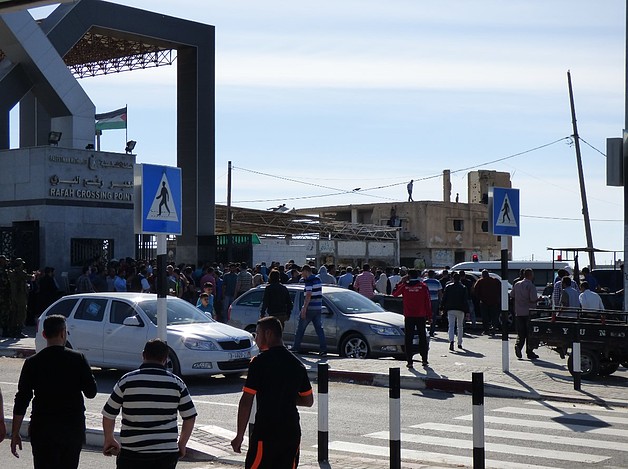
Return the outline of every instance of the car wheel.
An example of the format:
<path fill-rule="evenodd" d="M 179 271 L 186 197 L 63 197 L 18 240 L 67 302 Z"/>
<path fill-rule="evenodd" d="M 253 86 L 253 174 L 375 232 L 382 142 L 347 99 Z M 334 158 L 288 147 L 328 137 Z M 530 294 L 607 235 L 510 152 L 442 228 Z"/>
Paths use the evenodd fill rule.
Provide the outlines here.
<path fill-rule="evenodd" d="M 364 359 L 368 357 L 369 353 L 369 346 L 364 337 L 359 334 L 350 334 L 343 339 L 340 349 L 340 354 L 342 357 L 351 358 Z"/>
<path fill-rule="evenodd" d="M 600 371 L 600 364 L 599 353 L 592 351 L 588 349 L 581 349 L 581 377 L 584 379 L 595 379 L 598 375 Z M 573 375 L 573 353 L 569 356 L 567 364 L 569 372 Z"/>
<path fill-rule="evenodd" d="M 601 376 L 608 376 L 614 373 L 618 369 L 619 365 L 619 363 L 606 360 L 604 360 L 600 362 L 599 374 Z"/>
<path fill-rule="evenodd" d="M 508 313 L 507 321 L 508 331 L 513 331 L 515 328 L 515 321 L 513 313 L 510 309 Z M 503 328 L 503 313 L 500 313 L 499 316 L 500 332 Z"/>
<path fill-rule="evenodd" d="M 168 358 L 166 364 L 166 369 L 176 375 L 179 376 L 181 375 L 181 371 L 179 362 L 177 357 L 175 353 L 170 349 L 169 348 Z"/>
<path fill-rule="evenodd" d="M 254 339 L 255 339 L 256 335 L 256 326 L 254 325 L 250 325 L 246 327 L 245 330 L 246 331 L 252 334 Z"/>

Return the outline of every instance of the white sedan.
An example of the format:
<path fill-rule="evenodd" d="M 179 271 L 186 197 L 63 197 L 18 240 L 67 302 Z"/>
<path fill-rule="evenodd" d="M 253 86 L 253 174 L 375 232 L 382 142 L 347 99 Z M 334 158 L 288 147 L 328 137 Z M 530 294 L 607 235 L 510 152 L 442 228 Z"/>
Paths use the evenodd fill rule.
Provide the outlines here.
<path fill-rule="evenodd" d="M 48 315 L 59 314 L 66 317 L 68 334 L 67 346 L 84 354 L 91 366 L 127 370 L 138 368 L 142 361 L 142 351 L 146 341 L 157 337 L 157 298 L 155 294 L 128 293 L 114 292 L 69 295 L 61 298 L 51 305 L 38 319 L 35 350 L 39 351 L 47 345 L 42 333 L 44 320 Z M 170 350 L 168 368 L 179 376 L 194 375 L 237 374 L 247 370 L 251 358 L 260 352 L 250 333 L 213 320 L 188 302 L 177 298 L 167 297 L 167 343 Z"/>

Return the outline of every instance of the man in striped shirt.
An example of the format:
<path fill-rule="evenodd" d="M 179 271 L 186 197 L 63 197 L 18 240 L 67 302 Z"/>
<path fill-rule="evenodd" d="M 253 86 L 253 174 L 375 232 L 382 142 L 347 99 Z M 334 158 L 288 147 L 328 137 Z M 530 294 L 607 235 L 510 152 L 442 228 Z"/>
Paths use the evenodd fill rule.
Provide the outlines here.
<path fill-rule="evenodd" d="M 370 264 L 363 264 L 362 268 L 362 272 L 356 276 L 354 283 L 354 290 L 359 293 L 368 298 L 372 300 L 375 295 L 375 291 L 376 287 L 375 282 L 375 278 L 370 268 Z"/>
<path fill-rule="evenodd" d="M 165 366 L 168 356 L 168 346 L 158 338 L 146 342 L 143 353 L 143 362 L 139 369 L 126 374 L 116 383 L 110 396 L 102 411 L 104 438 L 103 453 L 109 456 L 117 454 L 116 469 L 174 469 L 179 458 L 184 457 L 186 452 L 186 445 L 191 435 L 197 413 L 185 383 L 178 377 L 166 370 Z M 114 437 L 115 418 L 122 409 L 122 424 L 119 443 Z M 177 413 L 181 415 L 183 422 L 180 436 L 178 436 Z"/>
<path fill-rule="evenodd" d="M 294 342 L 291 350 L 297 353 L 301 353 L 300 346 L 307 326 L 311 321 L 319 340 L 319 355 L 323 357 L 327 355 L 327 351 L 326 340 L 322 324 L 322 286 L 320 278 L 312 274 L 312 268 L 308 265 L 304 265 L 300 274 L 304 280 L 305 288 L 304 287 L 305 294 L 304 303 L 301 309 Z"/>

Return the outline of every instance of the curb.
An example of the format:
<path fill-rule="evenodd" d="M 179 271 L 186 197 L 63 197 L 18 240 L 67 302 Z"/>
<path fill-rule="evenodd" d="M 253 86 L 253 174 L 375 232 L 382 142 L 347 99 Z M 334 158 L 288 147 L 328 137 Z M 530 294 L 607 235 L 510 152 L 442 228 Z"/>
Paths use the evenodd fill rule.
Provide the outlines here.
<path fill-rule="evenodd" d="M 0 348 L 0 356 L 11 358 L 27 358 L 35 354 L 37 352 L 31 348 Z"/>
<path fill-rule="evenodd" d="M 607 400 L 588 395 L 582 390 L 582 396 L 567 395 L 516 389 L 497 384 L 484 383 L 484 393 L 485 397 L 548 400 L 587 404 L 592 404 L 628 408 L 628 401 L 618 400 Z M 456 394 L 472 394 L 472 382 L 464 380 L 454 380 L 439 378 L 431 378 L 424 376 L 401 376 L 400 385 L 401 389 L 412 390 L 421 390 L 425 389 L 448 392 Z M 389 375 L 381 373 L 358 372 L 335 370 L 329 370 L 329 377 L 330 381 L 382 387 L 389 387 Z M 308 375 L 312 381 L 317 381 L 318 377 L 317 369 L 308 369 Z"/>
<path fill-rule="evenodd" d="M 531 391 L 512 388 L 497 384 L 485 383 L 485 396 L 498 398 L 539 399 L 588 404 L 607 405 L 618 407 L 628 408 L 628 401 L 597 398 L 581 390 L 582 395 L 570 395 Z M 425 376 L 401 376 L 400 385 L 401 389 L 412 390 L 422 390 L 426 389 L 461 394 L 471 394 L 472 384 L 470 380 L 453 380 L 442 378 L 432 378 Z M 389 374 L 372 372 L 360 372 L 329 369 L 329 381 L 381 387 L 389 387 Z M 37 353 L 31 348 L 0 348 L 0 357 L 17 358 L 27 358 Z M 318 382 L 317 367 L 310 367 L 307 372 L 312 381 Z M 102 445 L 102 436 L 99 444 Z"/>
<path fill-rule="evenodd" d="M 186 455 L 184 461 L 210 462 L 220 460 L 227 459 L 224 452 L 211 446 L 202 444 L 190 439 L 186 447 Z M 84 446 L 95 450 L 102 450 L 104 441 L 104 434 L 102 430 L 94 427 L 87 427 L 85 433 L 85 441 Z M 20 428 L 20 434 L 23 439 L 29 440 L 28 431 L 30 420 L 25 418 Z M 5 423 L 7 430 L 7 436 L 10 437 L 12 426 L 12 418 L 6 418 Z M 118 431 L 115 436 L 119 438 Z M 232 464 L 239 462 L 231 461 Z"/>

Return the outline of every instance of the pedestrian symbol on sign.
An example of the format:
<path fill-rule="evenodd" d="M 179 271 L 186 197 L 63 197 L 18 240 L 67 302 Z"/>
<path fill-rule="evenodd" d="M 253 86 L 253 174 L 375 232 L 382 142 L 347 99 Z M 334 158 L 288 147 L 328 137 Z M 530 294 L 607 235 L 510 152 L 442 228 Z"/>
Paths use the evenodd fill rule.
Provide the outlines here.
<path fill-rule="evenodd" d="M 171 195 L 172 193 L 165 170 L 163 173 L 154 198 L 151 205 L 149 212 L 146 218 L 148 220 L 159 220 L 177 222 L 179 221 L 178 215 L 176 211 L 176 207 L 171 203 Z"/>
<path fill-rule="evenodd" d="M 512 212 L 512 207 L 509 200 L 508 194 L 504 194 L 504 198 L 500 209 L 496 223 L 496 226 L 513 227 L 517 227 L 517 223 L 515 215 Z"/>

